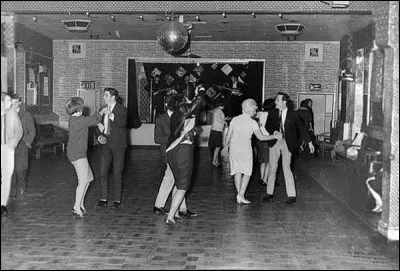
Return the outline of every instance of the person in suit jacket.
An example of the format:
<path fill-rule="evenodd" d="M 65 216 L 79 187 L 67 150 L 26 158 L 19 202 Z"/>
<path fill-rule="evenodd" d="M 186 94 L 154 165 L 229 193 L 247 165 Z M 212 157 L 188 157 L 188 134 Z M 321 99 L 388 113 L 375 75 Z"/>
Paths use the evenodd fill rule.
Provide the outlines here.
<path fill-rule="evenodd" d="M 104 207 L 108 205 L 108 171 L 112 161 L 113 166 L 114 194 L 113 208 L 117 208 L 121 206 L 122 188 L 122 173 L 124 165 L 125 148 L 127 147 L 126 127 L 127 117 L 127 111 L 126 107 L 117 102 L 118 98 L 118 91 L 114 88 L 105 87 L 103 98 L 106 104 L 107 108 L 104 113 L 101 123 L 98 126 L 100 134 L 97 138 L 101 145 L 100 172 L 100 184 L 101 198 L 96 207 Z"/>
<path fill-rule="evenodd" d="M 17 111 L 21 121 L 23 129 L 23 136 L 15 150 L 15 165 L 12 183 L 14 187 L 14 197 L 19 197 L 17 196 L 22 195 L 26 192 L 27 186 L 28 157 L 28 152 L 36 135 L 36 131 L 32 115 L 28 112 L 21 108 L 21 97 L 17 94 L 11 94 L 12 102 L 12 107 Z"/>
<path fill-rule="evenodd" d="M 276 176 L 276 173 L 280 156 L 282 153 L 282 166 L 283 168 L 287 194 L 288 198 L 284 203 L 291 204 L 296 203 L 296 192 L 293 174 L 290 167 L 292 154 L 296 151 L 298 140 L 298 130 L 302 138 L 308 143 L 311 154 L 315 151 L 309 134 L 299 117 L 298 113 L 291 108 L 287 108 L 291 103 L 289 95 L 279 91 L 275 101 L 276 109 L 269 113 L 265 127 L 269 134 L 273 134 L 276 131 L 282 132 L 283 138 L 278 140 L 272 140 L 268 141 L 270 148 L 270 159 L 271 171 L 268 178 L 267 189 L 267 194 L 263 201 L 270 202 L 272 201 Z"/>
<path fill-rule="evenodd" d="M 1 215 L 6 216 L 8 212 L 6 206 L 8 202 L 10 194 L 12 175 L 14 171 L 15 153 L 15 149 L 23 135 L 23 130 L 21 122 L 17 112 L 12 106 L 12 102 L 10 94 L 3 92 L 1 94 Z"/>
<path fill-rule="evenodd" d="M 157 214 L 168 214 L 168 211 L 164 207 L 169 195 L 173 188 L 173 195 L 177 189 L 174 185 L 175 181 L 173 174 L 169 165 L 167 162 L 166 153 L 168 139 L 170 135 L 170 118 L 173 113 L 175 109 L 183 100 L 183 96 L 179 95 L 175 95 L 168 98 L 166 105 L 167 111 L 156 118 L 154 132 L 154 137 L 155 143 L 160 144 L 160 153 L 163 161 L 167 167 L 156 198 L 155 205 L 153 208 L 153 212 Z M 186 207 L 186 202 L 185 197 L 181 204 L 178 212 L 179 216 L 194 217 L 198 215 L 198 214 L 191 211 Z"/>

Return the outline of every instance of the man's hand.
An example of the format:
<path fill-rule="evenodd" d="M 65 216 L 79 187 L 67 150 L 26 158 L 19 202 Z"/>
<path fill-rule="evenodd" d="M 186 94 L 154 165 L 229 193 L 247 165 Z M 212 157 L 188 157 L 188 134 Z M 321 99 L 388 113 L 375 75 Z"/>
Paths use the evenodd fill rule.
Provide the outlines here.
<path fill-rule="evenodd" d="M 313 154 L 314 152 L 314 147 L 312 142 L 309 142 L 308 145 L 309 145 L 310 153 Z"/>
<path fill-rule="evenodd" d="M 107 143 L 107 139 L 102 135 L 101 134 L 98 138 L 99 143 L 102 144 L 106 144 Z"/>

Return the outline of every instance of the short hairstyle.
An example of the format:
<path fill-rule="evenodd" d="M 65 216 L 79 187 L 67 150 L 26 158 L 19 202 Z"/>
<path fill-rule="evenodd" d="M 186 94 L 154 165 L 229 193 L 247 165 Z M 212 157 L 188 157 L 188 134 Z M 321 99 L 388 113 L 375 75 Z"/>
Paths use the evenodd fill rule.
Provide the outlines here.
<path fill-rule="evenodd" d="M 256 100 L 251 99 L 247 99 L 242 102 L 242 107 L 243 113 L 244 111 L 247 115 L 250 111 L 251 110 L 255 108 L 257 109 L 258 107 L 256 102 L 254 101 Z"/>
<path fill-rule="evenodd" d="M 105 90 L 103 91 L 107 91 L 111 93 L 110 94 L 111 96 L 115 96 L 115 98 L 116 100 L 119 95 L 118 91 L 114 88 L 107 87 L 103 89 Z"/>
<path fill-rule="evenodd" d="M 278 92 L 278 95 L 282 95 L 283 97 L 282 96 L 282 101 L 284 101 L 289 102 L 290 100 L 290 96 L 286 93 L 282 92 Z"/>
<path fill-rule="evenodd" d="M 264 100 L 262 107 L 264 111 L 268 112 L 272 110 L 276 107 L 275 100 L 276 99 L 271 98 L 267 98 L 269 99 Z"/>
<path fill-rule="evenodd" d="M 10 95 L 12 100 L 17 100 L 21 102 L 21 98 L 20 95 L 16 94 L 12 94 Z"/>
<path fill-rule="evenodd" d="M 80 97 L 72 97 L 67 101 L 66 106 L 66 111 L 69 115 L 73 115 L 74 113 L 79 112 L 83 110 L 84 100 Z"/>
<path fill-rule="evenodd" d="M 174 95 L 167 98 L 165 99 L 167 100 L 166 102 L 167 108 L 171 111 L 175 111 L 175 109 L 182 101 L 183 100 L 181 95 Z"/>
<path fill-rule="evenodd" d="M 300 107 L 308 107 L 308 99 L 304 99 L 306 100 L 302 100 L 300 103 Z"/>
<path fill-rule="evenodd" d="M 224 99 L 220 98 L 222 99 L 218 99 L 214 101 L 214 107 L 216 108 L 222 106 L 223 106 L 225 107 L 225 103 Z"/>

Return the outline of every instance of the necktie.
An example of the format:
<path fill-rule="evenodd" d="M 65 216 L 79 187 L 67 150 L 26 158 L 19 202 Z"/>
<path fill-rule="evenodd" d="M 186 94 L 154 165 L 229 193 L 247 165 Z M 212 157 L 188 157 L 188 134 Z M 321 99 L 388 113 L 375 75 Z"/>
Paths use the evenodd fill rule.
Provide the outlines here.
<path fill-rule="evenodd" d="M 282 117 L 282 111 L 280 111 L 279 114 L 279 119 L 280 123 L 279 128 L 280 126 L 280 133 L 282 134 L 282 138 L 284 138 L 284 127 Z"/>
<path fill-rule="evenodd" d="M 107 114 L 105 114 L 104 125 L 105 128 L 104 133 L 107 135 L 111 134 L 110 133 L 110 124 L 109 115 Z M 111 108 L 109 106 L 109 108 L 111 112 Z"/>

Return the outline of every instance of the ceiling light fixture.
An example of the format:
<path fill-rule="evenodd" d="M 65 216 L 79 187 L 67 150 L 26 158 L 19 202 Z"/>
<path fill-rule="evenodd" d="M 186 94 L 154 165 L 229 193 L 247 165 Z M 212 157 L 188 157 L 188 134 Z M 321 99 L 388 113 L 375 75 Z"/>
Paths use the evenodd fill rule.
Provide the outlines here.
<path fill-rule="evenodd" d="M 113 15 L 110 16 L 110 17 L 113 22 L 117 21 L 116 20 L 115 16 Z"/>
<path fill-rule="evenodd" d="M 144 19 L 143 15 L 141 14 L 140 14 L 138 19 L 143 21 Z"/>
<path fill-rule="evenodd" d="M 224 13 L 222 13 L 222 15 L 225 19 L 226 18 L 226 14 Z"/>
<path fill-rule="evenodd" d="M 88 12 L 86 12 L 86 16 L 89 17 L 90 17 L 90 13 Z"/>
<path fill-rule="evenodd" d="M 33 16 L 35 17 L 32 18 L 34 22 L 37 22 L 37 17 Z"/>
<path fill-rule="evenodd" d="M 300 23 L 296 22 L 290 22 L 286 23 L 275 25 L 275 29 L 282 35 L 287 38 L 288 41 L 290 41 L 290 38 L 293 37 L 293 40 L 297 40 L 297 36 L 301 34 L 305 27 L 305 26 Z"/>
<path fill-rule="evenodd" d="M 253 18 L 256 18 L 256 14 L 254 13 L 251 14 Z"/>
<path fill-rule="evenodd" d="M 196 15 L 198 16 L 195 17 L 197 21 L 200 21 L 200 16 Z"/>

